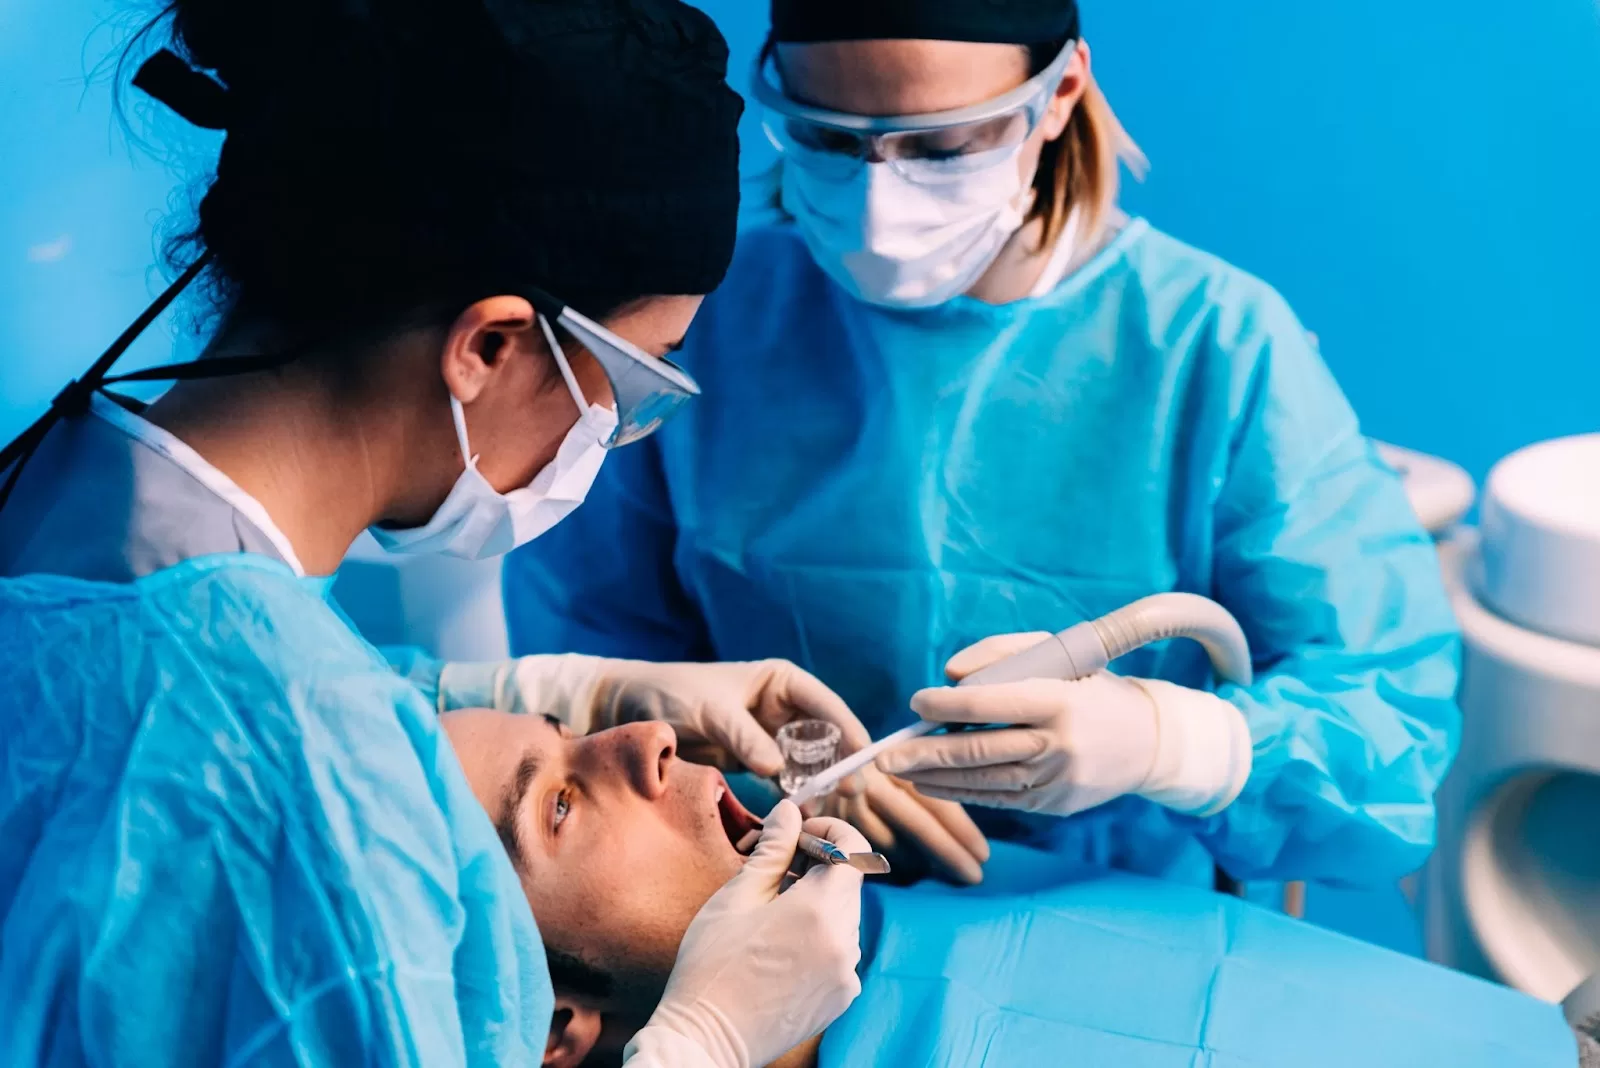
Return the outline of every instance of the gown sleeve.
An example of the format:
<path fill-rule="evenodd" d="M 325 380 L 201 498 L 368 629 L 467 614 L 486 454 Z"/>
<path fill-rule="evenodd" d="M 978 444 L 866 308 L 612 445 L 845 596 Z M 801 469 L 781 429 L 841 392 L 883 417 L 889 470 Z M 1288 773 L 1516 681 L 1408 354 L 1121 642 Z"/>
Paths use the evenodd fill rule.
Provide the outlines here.
<path fill-rule="evenodd" d="M 1460 715 L 1454 699 L 1459 673 L 1459 639 L 1432 542 L 1415 518 L 1398 477 L 1382 464 L 1309 337 L 1284 306 L 1282 328 L 1271 331 L 1241 392 L 1242 414 L 1215 509 L 1214 597 L 1237 616 L 1250 642 L 1257 673 L 1252 686 L 1225 685 L 1217 692 L 1245 712 L 1253 740 L 1253 768 L 1241 796 L 1199 834 L 1225 868 L 1240 878 L 1274 877 L 1356 883 L 1394 879 L 1419 867 L 1435 844 L 1435 795 L 1459 745 Z"/>
<path fill-rule="evenodd" d="M 418 646 L 379 646 L 379 652 L 398 675 L 412 684 L 420 691 L 430 707 L 443 711 L 440 698 L 441 676 L 444 663 Z"/>
<path fill-rule="evenodd" d="M 543 1045 L 553 1003 L 538 934 L 515 874 L 432 714 L 412 687 L 345 630 L 341 621 L 287 572 L 241 559 L 181 566 L 136 587 L 49 611 L 40 610 L 24 663 L 4 676 L 15 692 L 41 695 L 40 729 L 20 732 L 12 722 L 0 751 L 31 776 L 0 795 L 40 784 L 24 806 L 0 806 L 5 826 L 26 815 L 35 824 L 0 853 L 0 872 L 19 854 L 31 874 L 27 897 L 11 901 L 9 932 L 30 916 L 6 960 L 29 963 L 26 975 L 0 966 L 0 990 L 17 1026 L 4 1061 L 35 1063 L 34 1051 L 82 1047 L 84 1063 L 358 1064 L 381 1068 L 527 1063 Z M 64 660 L 84 665 L 67 686 L 51 666 Z"/>

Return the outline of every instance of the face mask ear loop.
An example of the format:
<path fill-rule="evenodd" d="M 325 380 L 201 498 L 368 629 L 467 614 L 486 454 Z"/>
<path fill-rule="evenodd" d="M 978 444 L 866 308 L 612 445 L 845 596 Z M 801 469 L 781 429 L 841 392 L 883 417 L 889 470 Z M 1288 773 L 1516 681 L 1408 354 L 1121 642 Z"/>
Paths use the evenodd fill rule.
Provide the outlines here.
<path fill-rule="evenodd" d="M 1070 248 L 1078 243 L 1079 237 L 1078 231 L 1083 220 L 1083 212 L 1081 207 L 1074 207 L 1069 213 L 1057 242 Z"/>
<path fill-rule="evenodd" d="M 581 420 L 588 410 L 589 404 L 582 392 L 571 369 L 562 347 L 559 343 L 549 322 L 544 315 L 538 314 L 537 319 L 549 346 L 553 358 L 576 404 L 578 416 Z"/>
<path fill-rule="evenodd" d="M 458 439 L 458 443 L 465 466 L 469 469 L 475 469 L 478 458 L 470 452 L 463 404 L 451 393 L 450 400 L 452 415 Z"/>

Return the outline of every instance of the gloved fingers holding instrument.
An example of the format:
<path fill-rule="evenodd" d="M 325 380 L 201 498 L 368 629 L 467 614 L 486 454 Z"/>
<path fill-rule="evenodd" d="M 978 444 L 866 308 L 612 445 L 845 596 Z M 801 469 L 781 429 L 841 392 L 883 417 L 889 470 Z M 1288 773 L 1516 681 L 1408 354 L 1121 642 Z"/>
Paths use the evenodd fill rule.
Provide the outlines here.
<path fill-rule="evenodd" d="M 777 776 L 784 762 L 773 735 L 791 720 L 811 717 L 840 727 L 839 753 L 845 756 L 869 744 L 871 736 L 842 699 L 817 678 L 787 660 L 716 663 L 658 663 L 572 655 L 529 656 L 498 663 L 450 663 L 443 667 L 439 681 L 440 708 L 487 707 L 514 713 L 534 712 L 556 716 L 577 734 L 586 734 L 629 722 L 658 719 L 674 727 L 686 758 L 724 768 L 745 768 L 765 777 Z M 846 782 L 840 791 L 848 795 L 859 789 L 860 782 Z"/>
<path fill-rule="evenodd" d="M 664 993 L 648 1024 L 634 1036 L 625 1053 L 628 1065 L 704 1065 L 710 1068 L 736 1068 L 766 1064 L 831 1024 L 861 992 L 858 975 L 862 874 L 847 864 L 815 865 L 785 889 L 802 828 L 850 853 L 866 852 L 867 842 L 847 824 L 826 818 L 804 821 L 797 807 L 785 800 L 766 817 L 761 834 L 742 870 L 704 904 L 686 931 Z"/>
<path fill-rule="evenodd" d="M 1245 717 L 1236 707 L 1212 694 L 1159 680 L 1133 679 L 1102 670 L 1079 680 L 1037 678 L 989 685 L 928 688 L 912 696 L 911 708 L 926 721 L 989 728 L 925 735 L 891 749 L 877 757 L 878 770 L 907 779 L 930 798 L 1067 816 L 1133 793 L 1182 813 L 1205 816 L 1221 811 L 1237 797 L 1250 772 L 1252 743 Z M 991 637 L 958 653 L 946 667 L 953 682 L 1038 643 L 1049 635 L 1029 633 Z"/>

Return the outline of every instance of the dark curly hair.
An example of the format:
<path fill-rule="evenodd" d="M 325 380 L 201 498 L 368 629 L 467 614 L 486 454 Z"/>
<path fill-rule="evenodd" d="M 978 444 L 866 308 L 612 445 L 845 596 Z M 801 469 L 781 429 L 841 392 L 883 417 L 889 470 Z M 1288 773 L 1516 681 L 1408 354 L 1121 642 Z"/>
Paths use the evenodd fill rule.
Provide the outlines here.
<path fill-rule="evenodd" d="M 706 293 L 719 283 L 731 257 L 738 196 L 736 127 L 741 104 L 725 83 L 726 45 L 707 16 L 674 0 L 173 0 L 140 41 L 170 33 L 171 47 L 202 73 L 184 72 L 203 112 L 228 132 L 195 226 L 168 249 L 175 264 L 209 254 L 208 280 L 224 314 L 260 318 L 298 342 L 447 321 L 473 301 L 535 283 L 595 318 L 648 294 Z"/>

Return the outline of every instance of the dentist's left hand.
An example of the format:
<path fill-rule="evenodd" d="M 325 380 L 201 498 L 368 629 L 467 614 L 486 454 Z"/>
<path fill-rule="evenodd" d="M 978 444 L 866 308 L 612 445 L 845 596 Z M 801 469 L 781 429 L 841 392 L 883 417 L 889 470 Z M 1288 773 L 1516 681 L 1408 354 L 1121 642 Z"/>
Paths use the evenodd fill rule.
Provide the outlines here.
<path fill-rule="evenodd" d="M 441 711 L 465 707 L 487 707 L 506 712 L 548 714 L 560 719 L 580 735 L 639 720 L 660 720 L 674 727 L 687 758 L 724 767 L 743 767 L 764 777 L 776 776 L 784 764 L 773 734 L 792 719 L 811 718 L 832 722 L 841 729 L 841 757 L 870 744 L 870 735 L 842 699 L 815 677 L 786 660 L 725 663 L 657 663 L 571 655 L 528 656 L 495 664 L 453 663 L 445 665 L 440 677 Z M 844 794 L 851 795 L 860 784 L 845 784 Z"/>

